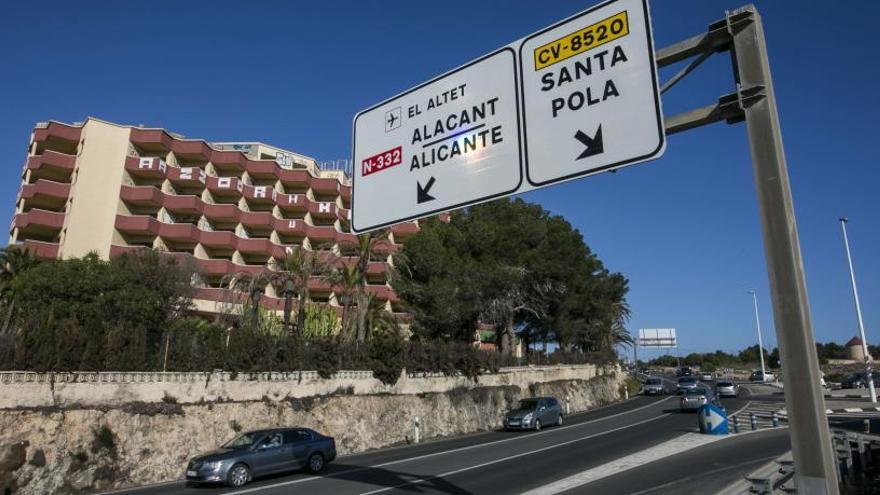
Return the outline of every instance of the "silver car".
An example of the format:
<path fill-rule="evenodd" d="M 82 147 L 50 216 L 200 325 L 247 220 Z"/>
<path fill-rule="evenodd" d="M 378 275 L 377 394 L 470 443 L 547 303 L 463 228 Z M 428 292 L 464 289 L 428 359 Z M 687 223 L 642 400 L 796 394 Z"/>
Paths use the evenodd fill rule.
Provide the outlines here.
<path fill-rule="evenodd" d="M 506 413 L 503 419 L 503 425 L 506 430 L 525 429 L 532 429 L 539 432 L 543 426 L 555 425 L 559 426 L 563 424 L 563 415 L 561 407 L 557 399 L 552 397 L 538 397 L 536 398 L 522 399 L 516 408 Z"/>
<path fill-rule="evenodd" d="M 686 376 L 678 378 L 677 387 L 679 392 L 687 390 L 696 390 L 698 387 L 698 382 L 696 378 L 692 376 Z"/>
<path fill-rule="evenodd" d="M 687 389 L 680 392 L 680 409 L 682 412 L 695 411 L 699 409 L 703 405 L 707 404 L 710 400 L 709 394 L 705 390 L 697 389 Z"/>
<path fill-rule="evenodd" d="M 294 470 L 307 469 L 314 473 L 321 471 L 327 463 L 333 461 L 336 456 L 336 448 L 334 439 L 306 428 L 278 428 L 248 432 L 241 434 L 217 449 L 197 456 L 190 460 L 186 469 L 186 480 L 191 483 L 224 483 L 234 487 L 240 487 L 256 477 Z"/>
<path fill-rule="evenodd" d="M 738 386 L 734 382 L 727 380 L 721 380 L 716 383 L 716 387 L 715 387 L 717 395 L 721 397 L 738 397 Z"/>
<path fill-rule="evenodd" d="M 663 384 L 663 381 L 659 378 L 654 377 L 650 377 L 644 382 L 643 391 L 644 395 L 661 395 L 666 394 L 666 389 Z"/>

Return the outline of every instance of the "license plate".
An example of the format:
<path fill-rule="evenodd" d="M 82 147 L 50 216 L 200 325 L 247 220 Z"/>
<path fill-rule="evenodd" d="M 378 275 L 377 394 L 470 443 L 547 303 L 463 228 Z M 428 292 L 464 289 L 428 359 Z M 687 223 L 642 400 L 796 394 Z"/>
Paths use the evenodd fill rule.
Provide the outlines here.
<path fill-rule="evenodd" d="M 197 477 L 198 473 L 196 471 L 192 470 L 188 470 L 187 472 L 186 470 L 186 476 L 191 477 Z"/>
<path fill-rule="evenodd" d="M 511 426 L 518 426 L 520 425 L 520 421 L 510 421 L 507 423 Z"/>

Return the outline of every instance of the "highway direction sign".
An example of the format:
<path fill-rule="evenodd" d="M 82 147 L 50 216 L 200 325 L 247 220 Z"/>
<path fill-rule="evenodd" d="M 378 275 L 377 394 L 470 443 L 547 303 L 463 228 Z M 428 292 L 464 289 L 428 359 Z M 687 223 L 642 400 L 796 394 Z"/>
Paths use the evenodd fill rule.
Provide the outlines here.
<path fill-rule="evenodd" d="M 503 48 L 358 114 L 354 119 L 352 229 L 361 232 L 515 193 L 522 181 L 521 152 L 519 128 L 516 55 L 512 48 Z"/>
<path fill-rule="evenodd" d="M 353 126 L 353 188 L 351 228 L 357 234 L 442 212 L 659 157 L 666 147 L 647 0 L 610 0 L 529 36 L 357 114 Z"/>
<path fill-rule="evenodd" d="M 525 161 L 528 182 L 535 187 L 657 158 L 665 151 L 665 137 L 647 0 L 615 0 L 597 6 L 525 38 L 519 48 L 522 82 Z"/>

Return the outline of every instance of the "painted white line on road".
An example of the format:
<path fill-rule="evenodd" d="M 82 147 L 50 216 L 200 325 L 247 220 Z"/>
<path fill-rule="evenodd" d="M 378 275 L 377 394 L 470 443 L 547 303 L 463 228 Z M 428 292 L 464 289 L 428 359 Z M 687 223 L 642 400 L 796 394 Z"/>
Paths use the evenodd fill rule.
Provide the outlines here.
<path fill-rule="evenodd" d="M 547 485 L 523 493 L 520 495 L 552 495 L 585 485 L 609 476 L 618 474 L 634 468 L 718 441 L 728 439 L 741 438 L 750 434 L 755 434 L 777 429 L 784 429 L 788 426 L 776 428 L 770 428 L 729 435 L 709 435 L 694 433 L 688 433 L 650 448 L 587 470 Z M 680 480 L 671 484 L 678 484 Z"/>
<path fill-rule="evenodd" d="M 708 435 L 693 433 L 688 433 L 642 451 L 615 460 L 532 490 L 523 493 L 522 495 L 552 495 L 566 491 L 633 468 L 714 442 L 725 438 L 720 435 Z"/>
<path fill-rule="evenodd" d="M 373 495 L 408 486 L 419 484 L 439 478 L 443 478 L 457 474 L 485 467 L 499 463 L 534 454 L 561 447 L 571 444 L 594 438 L 657 420 L 671 415 L 671 412 L 666 414 L 602 432 L 571 440 L 529 451 L 501 458 L 475 465 L 403 483 L 393 486 L 367 492 L 363 492 L 359 495 Z"/>
<path fill-rule="evenodd" d="M 324 479 L 337 477 L 371 470 L 425 459 L 443 455 L 452 454 L 484 447 L 530 438 L 536 434 L 528 434 L 495 441 L 467 446 L 388 462 L 364 467 L 350 469 L 330 474 L 320 477 L 311 477 L 298 479 L 241 490 L 227 493 L 226 495 L 239 495 L 258 492 L 266 489 L 275 488 Z M 674 397 L 671 396 L 640 407 L 603 417 L 587 421 L 544 430 L 538 434 L 543 435 L 591 424 L 624 415 L 655 406 Z M 646 420 L 651 421 L 669 415 L 669 413 Z M 618 429 L 626 428 L 634 425 L 629 425 Z M 618 431 L 614 429 L 607 432 Z M 604 432 L 596 435 L 607 433 Z"/>

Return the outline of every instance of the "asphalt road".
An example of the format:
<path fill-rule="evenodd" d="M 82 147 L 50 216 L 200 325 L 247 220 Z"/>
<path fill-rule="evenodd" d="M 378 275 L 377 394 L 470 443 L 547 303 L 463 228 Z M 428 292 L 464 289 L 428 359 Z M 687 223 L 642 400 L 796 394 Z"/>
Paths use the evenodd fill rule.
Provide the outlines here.
<path fill-rule="evenodd" d="M 638 397 L 591 412 L 570 416 L 563 427 L 548 428 L 540 432 L 490 432 L 349 456 L 340 457 L 318 476 L 299 473 L 258 480 L 238 490 L 220 487 L 189 487 L 180 482 L 120 491 L 114 493 L 180 495 L 201 494 L 256 494 L 275 495 L 295 493 L 326 494 L 423 493 L 502 495 L 520 493 L 628 455 L 696 430 L 696 414 L 679 414 L 674 396 L 660 397 Z M 732 399 L 726 405 L 731 411 L 744 405 L 747 399 Z"/>

